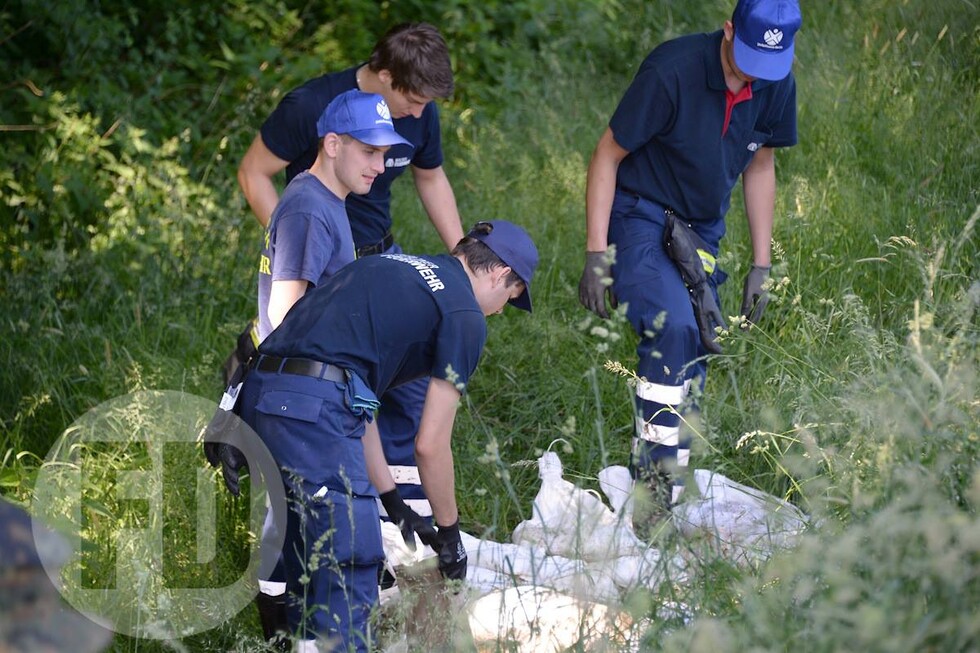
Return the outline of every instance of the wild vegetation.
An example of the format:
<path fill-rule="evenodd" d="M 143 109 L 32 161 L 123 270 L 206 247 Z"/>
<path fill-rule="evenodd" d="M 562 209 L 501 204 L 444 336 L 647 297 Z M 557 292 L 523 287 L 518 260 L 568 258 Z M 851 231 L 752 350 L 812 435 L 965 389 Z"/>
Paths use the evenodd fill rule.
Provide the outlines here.
<path fill-rule="evenodd" d="M 213 399 L 220 394 L 219 366 L 254 307 L 254 269 L 261 234 L 235 183 L 236 164 L 264 118 L 286 91 L 309 77 L 365 59 L 376 37 L 394 22 L 423 19 L 441 27 L 453 54 L 459 90 L 441 108 L 448 170 L 466 223 L 499 216 L 524 224 L 541 252 L 533 316 L 512 311 L 491 319 L 489 341 L 453 434 L 464 530 L 503 541 L 529 510 L 538 485 L 534 460 L 559 437 L 566 477 L 593 488 L 600 468 L 627 462 L 632 419 L 627 382 L 604 367 L 609 360 L 632 366 L 634 338 L 621 319 L 602 323 L 578 305 L 576 287 L 583 263 L 585 171 L 592 148 L 639 62 L 656 43 L 686 32 L 716 30 L 732 11 L 730 0 L 486 0 L 401 0 L 141 2 L 15 0 L 0 7 L 0 143 L 0 491 L 27 504 L 42 461 L 64 430 L 94 407 L 136 390 L 170 390 Z M 689 619 L 653 619 L 643 649 L 675 651 L 963 651 L 980 649 L 980 474 L 980 366 L 980 224 L 980 12 L 973 0 L 870 0 L 806 3 L 797 48 L 800 144 L 779 154 L 773 301 L 758 328 L 731 330 L 707 380 L 692 462 L 796 503 L 814 519 L 800 546 L 754 568 L 736 567 L 704 551 L 692 582 L 628 604 L 641 617 L 667 600 L 689 607 Z M 112 650 L 262 650 L 252 610 L 216 629 L 162 644 L 117 637 Z M 408 252 L 439 252 L 440 243 L 407 179 L 394 189 L 397 238 Z M 737 191 L 721 262 L 732 278 L 721 290 L 726 314 L 735 313 L 751 252 Z M 124 523 L 124 509 L 104 500 L 100 515 Z M 203 468 L 203 456 L 188 449 L 183 465 Z M 224 520 L 242 516 L 224 496 Z"/>

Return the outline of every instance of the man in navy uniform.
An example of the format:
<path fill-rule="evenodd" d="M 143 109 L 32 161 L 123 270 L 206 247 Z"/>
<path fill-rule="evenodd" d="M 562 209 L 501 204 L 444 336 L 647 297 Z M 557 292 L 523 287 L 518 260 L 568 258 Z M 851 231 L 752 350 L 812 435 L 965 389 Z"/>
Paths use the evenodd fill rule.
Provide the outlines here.
<path fill-rule="evenodd" d="M 531 311 L 529 286 L 538 260 L 536 248 L 524 229 L 501 220 L 478 223 L 449 255 L 413 256 L 395 253 L 363 258 L 348 265 L 299 300 L 274 332 L 261 344 L 241 391 L 241 417 L 257 432 L 281 468 L 290 502 L 283 551 L 290 602 L 287 614 L 299 650 L 318 650 L 316 641 L 327 637 L 342 650 L 369 651 L 368 616 L 378 597 L 377 568 L 383 557 L 376 495 L 404 532 L 414 529 L 438 553 L 439 569 L 447 579 L 464 579 L 467 556 L 460 540 L 450 437 L 459 399 L 477 366 L 486 337 L 486 316 L 501 312 L 507 303 Z M 382 450 L 382 438 L 371 418 L 381 396 L 391 387 L 429 376 L 422 416 L 414 447 L 421 483 L 431 503 L 435 530 L 400 499 Z"/>
<path fill-rule="evenodd" d="M 661 502 L 652 519 L 679 499 L 692 442 L 679 428 L 691 385 L 704 383 L 706 354 L 719 352 L 714 328 L 724 327 L 716 289 L 726 276 L 714 266 L 734 185 L 741 175 L 754 260 L 744 284 L 742 312 L 752 322 L 759 320 L 766 301 L 763 283 L 768 278 L 776 183 L 774 151 L 796 144 L 796 86 L 792 71 L 795 34 L 802 22 L 797 0 L 739 0 L 730 20 L 714 33 L 683 36 L 657 46 L 642 64 L 596 146 L 588 171 L 586 205 L 587 230 L 586 263 L 579 288 L 581 303 L 601 317 L 607 317 L 606 296 L 628 304 L 627 316 L 639 336 L 636 396 L 636 426 L 631 471 Z M 617 247 L 610 288 L 610 263 L 605 254 L 609 243 Z M 679 244 L 685 255 L 671 253 Z"/>

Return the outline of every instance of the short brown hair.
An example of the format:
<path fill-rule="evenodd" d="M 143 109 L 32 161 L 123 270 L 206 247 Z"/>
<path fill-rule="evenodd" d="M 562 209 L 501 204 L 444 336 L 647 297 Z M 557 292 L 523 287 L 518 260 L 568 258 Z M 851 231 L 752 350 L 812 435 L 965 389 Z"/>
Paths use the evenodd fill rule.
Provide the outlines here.
<path fill-rule="evenodd" d="M 428 23 L 402 23 L 391 28 L 377 43 L 368 61 L 369 70 L 376 73 L 387 69 L 392 75 L 392 86 L 396 90 L 427 98 L 450 97 L 454 89 L 453 74 L 447 44 L 436 28 Z"/>

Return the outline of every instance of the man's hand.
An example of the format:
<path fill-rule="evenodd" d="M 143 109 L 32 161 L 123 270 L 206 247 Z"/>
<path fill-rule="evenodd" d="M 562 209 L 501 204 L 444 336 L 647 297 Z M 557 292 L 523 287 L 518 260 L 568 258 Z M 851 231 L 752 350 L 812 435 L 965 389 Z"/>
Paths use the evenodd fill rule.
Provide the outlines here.
<path fill-rule="evenodd" d="M 410 550 L 415 551 L 415 540 L 414 533 L 418 534 L 423 543 L 438 551 L 438 540 L 435 528 L 427 521 L 406 505 L 396 488 L 379 495 L 380 500 L 392 522 L 400 528 L 403 539 Z"/>
<path fill-rule="evenodd" d="M 706 350 L 714 354 L 722 354 L 722 348 L 716 340 L 718 334 L 715 328 L 719 327 L 723 329 L 725 324 L 720 309 L 708 283 L 704 282 L 695 288 L 689 290 L 699 331 L 701 341 Z"/>
<path fill-rule="evenodd" d="M 611 264 L 608 259 L 606 252 L 586 252 L 586 262 L 579 285 L 579 293 L 580 301 L 586 308 L 602 318 L 609 318 L 605 303 L 605 297 L 608 292 L 610 307 L 615 309 L 618 303 L 611 286 Z"/>
<path fill-rule="evenodd" d="M 224 482 L 229 491 L 236 497 L 240 495 L 239 470 L 244 467 L 247 472 L 248 466 L 247 459 L 239 449 L 218 439 L 219 434 L 232 433 L 236 426 L 242 425 L 238 417 L 230 411 L 219 408 L 209 423 L 205 428 L 203 438 L 203 446 L 205 455 L 208 461 L 212 466 L 221 467 Z"/>
<path fill-rule="evenodd" d="M 768 294 L 763 288 L 764 283 L 769 277 L 770 267 L 753 265 L 745 279 L 743 289 L 743 298 L 740 314 L 746 317 L 749 323 L 757 323 L 761 317 L 769 300 Z"/>
<path fill-rule="evenodd" d="M 465 580 L 467 567 L 467 555 L 462 543 L 457 520 L 453 525 L 445 527 L 439 526 L 437 537 L 437 546 L 433 547 L 438 555 L 438 567 L 443 577 L 448 580 Z"/>

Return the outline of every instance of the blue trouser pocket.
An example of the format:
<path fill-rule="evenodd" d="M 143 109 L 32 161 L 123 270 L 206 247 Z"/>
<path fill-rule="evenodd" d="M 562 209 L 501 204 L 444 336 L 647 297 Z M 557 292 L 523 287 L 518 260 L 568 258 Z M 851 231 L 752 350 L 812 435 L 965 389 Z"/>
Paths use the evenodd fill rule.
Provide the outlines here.
<path fill-rule="evenodd" d="M 355 416 L 345 404 L 346 384 L 292 375 L 264 376 L 255 407 L 255 428 L 286 476 L 296 476 L 312 484 L 360 496 L 377 496 L 368 478 L 361 439 L 364 433 L 364 418 Z"/>
<path fill-rule="evenodd" d="M 290 504 L 283 558 L 287 573 L 287 590 L 291 596 L 289 607 L 289 626 L 304 639 L 311 639 L 317 636 L 337 639 L 339 646 L 335 650 L 367 652 L 366 637 L 370 613 L 378 601 L 377 580 L 377 566 L 384 556 L 377 507 L 373 498 L 355 496 L 323 488 L 307 482 L 290 483 L 289 499 Z"/>

